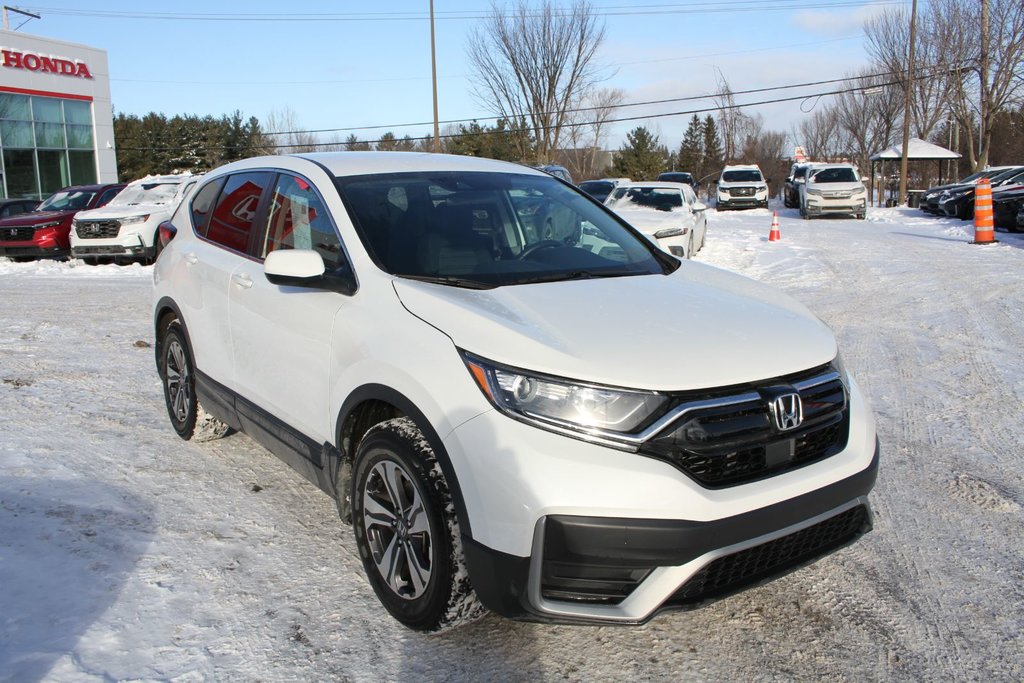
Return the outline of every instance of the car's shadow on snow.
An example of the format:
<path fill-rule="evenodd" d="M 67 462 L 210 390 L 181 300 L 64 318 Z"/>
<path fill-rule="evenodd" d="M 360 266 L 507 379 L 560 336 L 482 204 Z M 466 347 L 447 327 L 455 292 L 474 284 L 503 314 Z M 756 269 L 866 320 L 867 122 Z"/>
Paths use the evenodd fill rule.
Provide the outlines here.
<path fill-rule="evenodd" d="M 154 530 L 150 506 L 129 492 L 97 481 L 51 479 L 0 475 L 0 681 L 23 682 L 42 680 L 62 656 L 72 656 L 78 640 L 117 598 L 125 581 L 148 546 Z"/>

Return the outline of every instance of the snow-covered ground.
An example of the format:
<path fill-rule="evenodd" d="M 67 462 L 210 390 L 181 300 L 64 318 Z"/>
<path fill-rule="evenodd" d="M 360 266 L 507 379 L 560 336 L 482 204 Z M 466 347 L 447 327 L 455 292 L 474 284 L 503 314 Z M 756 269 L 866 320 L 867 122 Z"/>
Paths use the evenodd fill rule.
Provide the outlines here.
<path fill-rule="evenodd" d="M 710 214 L 707 245 L 697 258 L 781 287 L 802 300 L 836 330 L 846 362 L 875 406 L 883 452 L 880 480 L 873 494 L 876 529 L 859 543 L 801 571 L 698 611 L 662 615 L 644 627 L 566 627 L 513 622 L 491 617 L 442 637 L 425 637 L 402 628 L 379 607 L 332 501 L 242 434 L 204 445 L 179 441 L 168 424 L 150 347 L 150 268 L 0 262 L 0 681 L 223 680 L 532 680 L 979 680 L 1024 680 L 1024 419 L 1024 237 L 1000 234 L 998 246 L 971 246 L 969 224 L 923 217 L 916 210 L 877 209 L 866 220 L 800 220 L 792 210 L 780 210 L 782 242 L 768 243 L 770 211 Z"/>

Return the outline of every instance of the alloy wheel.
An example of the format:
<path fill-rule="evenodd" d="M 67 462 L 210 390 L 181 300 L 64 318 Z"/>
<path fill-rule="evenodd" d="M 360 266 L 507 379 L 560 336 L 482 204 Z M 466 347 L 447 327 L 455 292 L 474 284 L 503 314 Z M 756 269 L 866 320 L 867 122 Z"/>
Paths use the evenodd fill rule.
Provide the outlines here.
<path fill-rule="evenodd" d="M 393 460 L 382 460 L 374 465 L 366 480 L 362 495 L 363 505 L 363 520 L 368 544 L 377 570 L 394 594 L 408 600 L 416 599 L 424 594 L 431 578 L 432 566 L 431 556 L 432 542 L 427 509 L 411 474 Z"/>

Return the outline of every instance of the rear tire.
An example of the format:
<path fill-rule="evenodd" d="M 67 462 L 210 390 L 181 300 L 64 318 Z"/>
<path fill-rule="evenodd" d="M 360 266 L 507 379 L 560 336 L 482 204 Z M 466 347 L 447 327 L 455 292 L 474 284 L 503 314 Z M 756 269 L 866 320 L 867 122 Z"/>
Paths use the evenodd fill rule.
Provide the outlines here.
<path fill-rule="evenodd" d="M 352 520 L 358 548 L 367 577 L 381 603 L 393 617 L 411 629 L 427 632 L 441 632 L 471 622 L 485 613 L 472 588 L 466 570 L 459 526 L 447 483 L 434 453 L 421 432 L 409 418 L 402 417 L 389 420 L 374 426 L 361 441 L 356 452 L 352 482 Z"/>
<path fill-rule="evenodd" d="M 201 442 L 221 438 L 229 432 L 230 426 L 208 413 L 201 405 L 195 391 L 195 375 L 194 366 L 186 339 L 180 323 L 177 319 L 172 319 L 165 327 L 159 343 L 159 372 L 163 386 L 168 415 L 174 429 L 182 439 Z"/>

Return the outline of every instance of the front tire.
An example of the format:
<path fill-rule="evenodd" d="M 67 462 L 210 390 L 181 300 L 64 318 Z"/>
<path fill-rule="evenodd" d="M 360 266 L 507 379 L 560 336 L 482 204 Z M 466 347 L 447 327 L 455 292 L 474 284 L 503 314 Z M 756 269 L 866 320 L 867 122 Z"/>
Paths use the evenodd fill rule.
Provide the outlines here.
<path fill-rule="evenodd" d="M 165 328 L 159 343 L 159 373 L 162 380 L 168 415 L 177 434 L 184 440 L 207 441 L 217 439 L 227 434 L 230 428 L 227 424 L 209 414 L 201 405 L 195 391 L 195 374 L 193 361 L 180 322 L 174 318 Z"/>
<path fill-rule="evenodd" d="M 447 483 L 434 453 L 421 432 L 409 418 L 390 419 L 372 428 L 360 442 L 355 458 L 352 498 L 353 526 L 359 551 L 367 577 L 381 603 L 393 617 L 411 629 L 428 632 L 445 631 L 472 621 L 485 613 L 473 590 L 466 572 L 459 526 Z"/>

